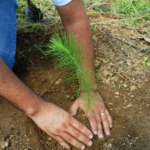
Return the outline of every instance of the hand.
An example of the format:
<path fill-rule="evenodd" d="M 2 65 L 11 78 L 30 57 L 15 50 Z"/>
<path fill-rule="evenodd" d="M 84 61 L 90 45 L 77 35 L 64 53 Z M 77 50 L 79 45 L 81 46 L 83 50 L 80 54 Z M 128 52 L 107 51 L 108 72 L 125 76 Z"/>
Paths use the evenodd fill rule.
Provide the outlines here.
<path fill-rule="evenodd" d="M 45 102 L 44 101 L 39 111 L 35 115 L 31 116 L 29 116 L 38 126 L 40 128 L 57 141 L 62 146 L 67 149 L 70 149 L 69 145 L 66 143 L 69 143 L 79 149 L 85 149 L 85 143 L 87 146 L 91 146 L 92 145 L 92 141 L 89 139 L 92 139 L 93 136 L 90 130 L 85 127 L 85 126 L 75 119 L 68 113 L 62 109 L 51 103 Z"/>
<path fill-rule="evenodd" d="M 112 128 L 112 119 L 106 107 L 105 106 L 103 101 L 98 92 L 93 92 L 92 94 L 92 98 L 95 100 L 94 107 L 93 107 L 87 112 L 87 116 L 89 120 L 92 130 L 95 135 L 98 135 L 99 138 L 103 138 L 104 137 L 102 127 L 103 126 L 105 134 L 108 135 L 110 135 L 110 128 Z M 79 107 L 86 112 L 86 107 L 84 103 L 84 94 L 86 93 L 82 93 L 80 97 L 75 101 L 70 110 L 71 115 L 76 115 L 77 111 Z"/>

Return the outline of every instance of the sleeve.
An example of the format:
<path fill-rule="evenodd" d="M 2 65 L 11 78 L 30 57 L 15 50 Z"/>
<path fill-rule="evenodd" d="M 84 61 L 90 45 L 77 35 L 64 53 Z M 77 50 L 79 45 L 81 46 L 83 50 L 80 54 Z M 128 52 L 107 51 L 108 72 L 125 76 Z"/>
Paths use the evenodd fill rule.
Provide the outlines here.
<path fill-rule="evenodd" d="M 54 5 L 58 6 L 62 6 L 67 4 L 71 2 L 73 0 L 53 0 L 51 1 L 55 4 Z"/>

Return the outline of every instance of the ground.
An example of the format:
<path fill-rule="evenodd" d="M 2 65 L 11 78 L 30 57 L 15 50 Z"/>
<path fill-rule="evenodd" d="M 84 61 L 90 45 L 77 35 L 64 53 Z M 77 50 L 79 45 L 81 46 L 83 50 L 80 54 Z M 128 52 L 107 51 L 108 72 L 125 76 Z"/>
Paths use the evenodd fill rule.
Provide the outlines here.
<path fill-rule="evenodd" d="M 104 101 L 113 119 L 113 128 L 111 131 L 111 136 L 100 140 L 95 136 L 93 140 L 93 146 L 90 148 L 86 148 L 86 150 L 150 150 L 150 122 L 150 85 L 149 83 L 150 79 L 149 75 L 150 71 L 149 64 L 149 60 L 144 61 L 144 57 L 150 59 L 149 35 L 144 28 L 146 28 L 146 22 L 141 28 L 131 27 L 126 27 L 128 26 L 118 24 L 120 17 L 117 15 L 109 13 L 104 13 L 88 12 L 93 37 L 95 54 L 95 62 L 96 74 L 99 79 L 98 82 L 99 90 L 98 90 Z M 77 98 L 75 90 L 70 86 L 71 84 L 64 81 L 63 77 L 64 71 L 54 69 L 53 58 L 44 56 L 39 50 L 39 46 L 43 50 L 47 49 L 46 45 L 48 42 L 51 35 L 55 31 L 54 28 L 47 30 L 39 30 L 36 32 L 18 33 L 17 44 L 17 49 L 23 51 L 19 51 L 16 58 L 16 63 L 13 70 L 19 78 L 39 95 L 43 97 L 47 101 L 54 103 L 59 106 L 68 111 L 73 102 Z M 50 137 L 44 133 L 35 125 L 33 121 L 22 112 L 9 103 L 0 96 L 0 150 L 63 150 L 63 148 L 55 141 Z M 89 123 L 81 109 L 76 117 L 79 120 L 90 129 Z M 72 150 L 76 150 L 77 149 L 71 146 Z"/>

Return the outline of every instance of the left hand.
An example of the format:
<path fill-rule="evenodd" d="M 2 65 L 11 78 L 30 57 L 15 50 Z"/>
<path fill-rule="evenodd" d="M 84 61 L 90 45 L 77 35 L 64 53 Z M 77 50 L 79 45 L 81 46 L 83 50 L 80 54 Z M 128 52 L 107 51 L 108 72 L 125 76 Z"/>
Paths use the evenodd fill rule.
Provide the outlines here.
<path fill-rule="evenodd" d="M 108 136 L 110 135 L 110 128 L 112 128 L 112 119 L 102 99 L 97 91 L 92 93 L 92 97 L 94 100 L 95 101 L 93 105 L 95 107 L 90 108 L 90 110 L 88 110 L 87 115 L 88 118 L 93 132 L 96 136 L 97 134 L 99 138 L 103 138 L 104 137 L 103 132 L 102 126 L 103 126 L 105 134 Z M 74 102 L 70 109 L 71 116 L 72 115 L 76 115 L 78 108 L 80 108 L 86 112 L 86 109 L 84 97 L 83 94 L 85 93 L 82 93 L 80 97 Z"/>

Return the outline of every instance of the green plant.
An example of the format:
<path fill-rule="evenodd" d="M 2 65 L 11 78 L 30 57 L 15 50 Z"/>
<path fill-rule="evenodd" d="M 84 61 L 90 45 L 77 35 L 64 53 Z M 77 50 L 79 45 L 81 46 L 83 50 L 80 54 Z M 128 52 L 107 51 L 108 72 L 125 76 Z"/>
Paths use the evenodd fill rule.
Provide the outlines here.
<path fill-rule="evenodd" d="M 40 44 L 36 45 L 38 44 L 34 44 L 34 47 L 40 51 L 45 57 L 46 55 L 46 54 L 44 50 L 41 48 L 46 46 L 43 44 L 45 40 L 42 40 Z"/>
<path fill-rule="evenodd" d="M 117 83 L 118 85 L 119 90 L 123 85 L 123 87 L 127 85 L 128 84 L 122 83 L 124 84 Z"/>
<path fill-rule="evenodd" d="M 98 26 L 94 26 L 93 29 L 93 31 L 96 31 L 97 27 Z"/>
<path fill-rule="evenodd" d="M 148 57 L 144 57 L 143 60 L 142 65 L 143 63 L 143 68 L 145 71 L 146 65 L 147 60 L 148 62 Z"/>
<path fill-rule="evenodd" d="M 55 58 L 54 61 L 56 64 L 56 68 L 60 69 L 61 68 L 62 68 L 70 73 L 66 75 L 67 81 L 69 81 L 73 82 L 78 80 L 81 86 L 81 88 L 77 89 L 77 92 L 81 91 L 81 90 L 85 92 L 85 98 L 84 96 L 85 103 L 87 107 L 87 110 L 92 107 L 94 101 L 93 100 L 91 97 L 92 90 L 91 88 L 92 82 L 89 78 L 90 71 L 88 70 L 83 69 L 82 62 L 84 60 L 88 61 L 88 57 L 86 56 L 85 55 L 85 48 L 82 46 L 78 44 L 77 39 L 73 34 L 69 34 L 67 37 L 66 33 L 63 33 L 61 34 L 62 38 L 58 35 L 60 34 L 54 34 L 50 40 L 50 44 L 48 44 L 48 46 L 49 50 L 45 52 L 48 56 L 49 54 Z"/>
<path fill-rule="evenodd" d="M 126 19 L 125 21 L 129 23 L 127 24 L 138 24 L 145 21 L 150 20 L 150 5 L 149 0 L 111 0 L 112 3 L 111 8 L 113 11 L 113 12 L 117 13 L 122 14 L 124 15 Z"/>

